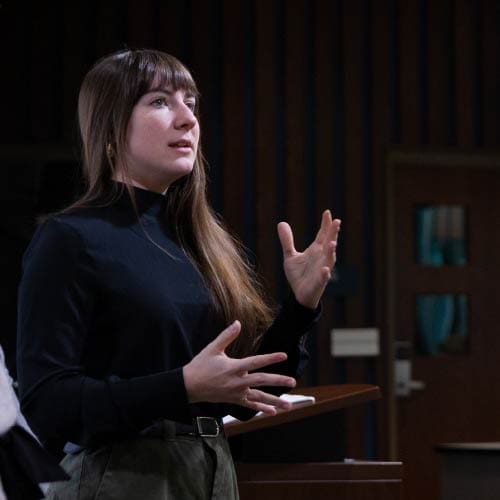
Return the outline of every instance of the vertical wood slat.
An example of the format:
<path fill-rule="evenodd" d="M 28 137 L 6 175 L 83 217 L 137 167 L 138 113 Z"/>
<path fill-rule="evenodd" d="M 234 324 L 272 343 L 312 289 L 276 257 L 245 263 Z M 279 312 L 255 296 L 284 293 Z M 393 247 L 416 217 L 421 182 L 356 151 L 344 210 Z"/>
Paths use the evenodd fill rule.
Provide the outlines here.
<path fill-rule="evenodd" d="M 456 34 L 455 44 L 456 64 L 456 105 L 457 127 L 457 144 L 461 146 L 474 146 L 474 88 L 475 66 L 473 46 L 474 42 L 473 24 L 474 20 L 474 7 L 472 3 L 466 0 L 456 0 L 455 10 Z"/>
<path fill-rule="evenodd" d="M 314 146 L 316 150 L 316 168 L 317 172 L 316 185 L 316 192 L 318 212 L 317 216 L 318 220 L 322 210 L 328 208 L 332 209 L 333 197 L 334 172 L 335 166 L 333 160 L 334 155 L 332 138 L 334 127 L 333 117 L 334 113 L 335 78 L 333 72 L 335 54 L 333 50 L 334 40 L 332 26 L 338 25 L 334 3 L 330 1 L 316 0 L 315 7 L 316 11 L 315 42 L 315 90 L 317 111 L 316 116 L 316 140 Z M 333 297 L 324 297 L 324 313 L 318 328 L 316 339 L 317 363 L 317 384 L 330 384 L 334 382 L 332 375 L 333 367 L 333 359 L 330 353 L 330 331 L 335 320 L 332 315 L 333 303 Z M 329 64 L 323 63 L 330 60 Z"/>
<path fill-rule="evenodd" d="M 500 122 L 499 73 L 498 59 L 499 55 L 498 22 L 500 18 L 500 6 L 496 0 L 484 0 L 481 2 L 482 10 L 482 59 L 481 63 L 483 87 L 482 100 L 483 132 L 484 130 L 483 142 L 486 147 L 494 147 L 499 145 L 500 133 L 499 126 Z"/>
<path fill-rule="evenodd" d="M 276 58 L 275 28 L 276 20 L 276 3 L 269 4 L 266 0 L 256 0 L 255 4 L 256 32 L 256 156 L 257 196 L 256 201 L 258 237 L 257 242 L 257 253 L 259 265 L 259 270 L 264 279 L 269 291 L 275 296 L 277 291 L 277 266 L 281 266 L 276 257 L 276 250 L 277 240 L 276 225 L 278 216 L 276 202 L 277 183 L 284 180 L 277 179 L 275 163 L 276 159 L 275 151 L 276 145 L 276 112 L 275 107 L 276 93 L 280 91 L 277 87 L 275 76 Z"/>
<path fill-rule="evenodd" d="M 449 71 L 449 42 L 451 35 L 449 18 L 450 14 L 447 1 L 432 2 L 428 1 L 428 51 L 427 55 L 429 67 L 428 76 L 429 98 L 429 141 L 431 146 L 441 147 L 446 145 L 449 137 L 448 123 L 449 117 L 449 111 L 448 107 L 449 99 L 450 77 L 452 76 Z"/>
<path fill-rule="evenodd" d="M 245 4 L 243 35 L 244 39 L 243 56 L 245 61 L 243 82 L 244 86 L 243 94 L 244 100 L 244 147 L 242 159 L 243 177 L 243 185 L 245 189 L 245 196 L 243 201 L 244 221 L 244 230 L 242 234 L 245 244 L 251 250 L 250 258 L 253 263 L 257 244 L 256 229 L 257 219 L 256 204 L 255 146 L 256 139 L 255 122 L 255 10 L 253 1 Z"/>
<path fill-rule="evenodd" d="M 125 40 L 127 33 L 127 11 L 120 0 L 109 0 L 105 2 L 96 2 L 95 6 L 96 16 L 94 21 L 95 25 L 95 39 L 92 41 L 95 48 L 95 58 L 101 57 L 121 49 L 125 49 Z M 84 5 L 84 2 L 72 2 L 72 3 Z"/>
<path fill-rule="evenodd" d="M 3 2 L 0 11 L 0 39 L 1 45 L 4 49 L 2 53 L 2 63 L 3 71 L 0 80 L 0 88 L 1 94 L 4 98 L 2 104 L 2 119 L 0 125 L 1 143 L 5 144 L 26 143 L 30 138 L 30 113 L 34 103 L 45 98 L 41 89 L 33 96 L 30 87 L 32 79 L 30 73 L 30 61 L 28 56 L 30 52 L 30 40 L 27 35 L 20 37 L 19 34 L 25 32 L 27 21 L 25 15 L 25 6 L 20 2 Z"/>
<path fill-rule="evenodd" d="M 317 15 L 314 0 L 305 2 L 303 22 L 304 26 L 304 70 L 303 78 L 304 92 L 304 145 L 303 166 L 305 183 L 304 188 L 305 241 L 307 245 L 314 240 L 319 226 L 318 207 L 316 192 L 317 176 L 317 164 L 316 159 L 317 153 L 315 142 L 317 133 L 316 126 L 316 118 L 318 113 L 315 90 L 315 76 L 316 64 L 314 34 L 317 21 Z"/>
<path fill-rule="evenodd" d="M 155 11 L 154 0 L 141 0 L 140 2 L 134 1 L 128 3 L 127 41 L 130 48 L 146 48 L 153 47 L 155 42 L 155 32 L 154 27 Z"/>
<path fill-rule="evenodd" d="M 212 96 L 221 82 L 214 81 L 213 67 L 215 58 L 219 55 L 215 53 L 216 49 L 211 30 L 211 16 L 213 8 L 210 2 L 200 2 L 196 9 L 197 15 L 192 17 L 192 44 L 194 47 L 203 46 L 204 51 L 195 51 L 190 68 L 201 95 L 200 101 L 201 125 L 204 146 L 207 138 L 205 131 L 208 127 L 214 127 L 217 125 L 211 120 L 210 107 Z M 160 49 L 171 53 L 175 55 L 181 51 L 179 44 L 179 36 L 175 36 L 168 30 L 162 29 L 159 38 Z M 162 9 L 162 16 L 163 23 L 167 24 L 172 15 L 170 11 L 170 4 Z"/>
<path fill-rule="evenodd" d="M 300 250 L 304 249 L 305 239 L 305 203 L 304 188 L 305 184 L 304 171 L 304 125 L 305 117 L 304 74 L 306 70 L 305 57 L 305 28 L 304 24 L 305 10 L 305 4 L 303 0 L 285 2 L 285 31 L 286 35 L 285 48 L 285 91 L 286 101 L 285 105 L 286 127 L 286 177 L 285 182 L 287 200 L 286 204 L 287 218 L 294 232 L 296 248 Z"/>
<path fill-rule="evenodd" d="M 223 70 L 223 139 L 224 163 L 222 176 L 224 192 L 223 197 L 223 215 L 230 228 L 242 236 L 244 227 L 244 205 L 245 187 L 243 183 L 244 126 L 244 59 L 244 4 L 229 0 L 225 0 L 223 6 L 223 31 L 224 35 L 223 54 L 224 65 Z"/>
<path fill-rule="evenodd" d="M 345 130 L 346 135 L 345 144 L 346 210 L 345 221 L 342 228 L 343 245 L 348 248 L 349 262 L 359 267 L 360 274 L 362 274 L 363 237 L 362 230 L 362 164 L 363 160 L 362 151 L 363 146 L 362 139 L 363 132 L 362 125 L 362 56 L 361 33 L 362 25 L 361 16 L 363 15 L 362 0 L 349 1 L 344 0 L 344 9 L 343 43 L 345 72 L 344 76 L 345 98 Z M 361 279 L 359 294 L 348 299 L 347 308 L 348 320 L 351 326 L 362 321 L 363 313 L 362 301 L 363 293 Z"/>
<path fill-rule="evenodd" d="M 333 196 L 332 190 L 334 179 L 334 172 L 335 166 L 332 159 L 334 154 L 332 137 L 334 125 L 333 121 L 334 107 L 335 81 L 333 71 L 335 66 L 333 49 L 334 39 L 331 27 L 334 22 L 335 8 L 333 1 L 316 0 L 316 24 L 314 33 L 315 37 L 315 55 L 316 63 L 314 72 L 315 76 L 316 113 L 315 134 L 315 140 L 317 179 L 316 186 L 317 208 L 318 219 L 325 208 L 332 208 Z M 329 60 L 329 64 L 324 63 Z"/>
<path fill-rule="evenodd" d="M 190 63 L 185 59 L 184 48 L 184 41 L 187 34 L 187 28 L 184 22 L 184 2 L 171 0 L 157 2 L 157 13 L 159 21 L 157 26 L 158 32 L 151 34 L 156 40 L 158 49 L 164 51 L 173 55 L 179 59 L 185 64 Z M 193 16 L 193 33 L 199 34 L 200 32 L 205 34 L 209 25 L 207 22 L 208 17 L 203 17 L 209 14 L 210 3 L 205 1 L 198 4 L 197 9 L 197 15 Z M 210 37 L 199 39 L 200 46 L 205 46 L 210 43 Z M 197 30 L 202 31 L 195 31 L 195 25 Z"/>
<path fill-rule="evenodd" d="M 92 11 L 88 3 L 78 2 L 66 2 L 63 7 L 64 23 L 64 41 L 62 53 L 62 64 L 63 68 L 62 81 L 62 96 L 61 100 L 62 110 L 62 135 L 61 140 L 72 145 L 76 151 L 76 137 L 78 137 L 77 110 L 78 93 L 84 76 L 94 61 L 89 58 L 95 54 L 90 54 L 87 40 L 88 32 L 88 26 L 92 21 Z"/>
<path fill-rule="evenodd" d="M 371 52 L 373 69 L 372 84 L 372 159 L 374 184 L 373 188 L 375 200 L 375 212 L 380 215 L 384 214 L 386 203 L 386 153 L 387 147 L 391 142 L 394 133 L 391 117 L 391 98 L 390 94 L 391 84 L 391 62 L 390 58 L 391 30 L 390 21 L 391 15 L 389 2 L 380 3 L 376 0 L 371 1 L 372 14 Z M 379 414 L 381 418 L 377 418 L 378 428 L 378 456 L 388 457 L 387 440 L 395 426 L 393 421 L 395 409 L 391 407 L 393 394 L 392 367 L 393 357 L 385 335 L 388 330 L 382 326 L 386 323 L 385 313 L 385 306 L 383 294 L 374 292 L 383 288 L 385 279 L 385 248 L 387 240 L 387 229 L 383 222 L 384 218 L 380 216 L 377 220 L 374 242 L 376 259 L 373 291 L 370 290 L 366 300 L 371 300 L 375 302 L 376 317 L 376 324 L 381 326 L 381 356 L 377 361 L 377 383 L 383 387 L 384 397 L 378 405 Z"/>
<path fill-rule="evenodd" d="M 218 39 L 213 35 L 221 15 L 214 1 L 197 3 L 196 12 L 192 19 L 192 47 L 204 47 L 204 50 L 194 50 L 190 69 L 196 82 L 200 93 L 199 106 L 199 111 L 201 131 L 201 141 L 204 155 L 208 162 L 208 184 L 210 201 L 215 210 L 219 211 L 221 207 L 220 199 L 223 187 L 218 175 L 222 167 L 220 159 L 219 137 L 222 133 L 222 120 L 218 119 L 221 114 L 221 83 L 219 77 L 220 57 Z M 179 35 L 171 39 L 171 35 L 165 36 L 169 30 L 162 30 L 161 44 L 169 50 L 180 52 L 179 41 Z M 161 18 L 165 20 L 172 15 L 167 6 Z M 215 136 L 217 141 L 213 140 Z"/>
<path fill-rule="evenodd" d="M 419 142 L 419 134 L 421 118 L 421 112 L 418 101 L 419 91 L 419 81 L 417 73 L 418 49 L 417 39 L 418 39 L 417 25 L 418 15 L 417 0 L 398 0 L 398 17 L 399 41 L 400 50 L 399 55 L 400 77 L 400 92 L 401 102 L 400 106 L 401 114 L 401 139 L 402 145 L 411 147 L 416 146 Z"/>
<path fill-rule="evenodd" d="M 197 3 L 194 15 L 192 19 L 192 39 L 191 43 L 193 47 L 203 47 L 203 50 L 193 50 L 192 64 L 191 68 L 201 94 L 200 103 L 201 138 L 203 146 L 203 152 L 208 164 L 208 176 L 209 180 L 208 189 L 211 205 L 218 212 L 222 211 L 223 184 L 221 178 L 222 166 L 222 138 L 223 128 L 222 111 L 223 107 L 222 96 L 222 35 L 220 27 L 222 26 L 222 0 L 212 0 Z M 177 46 L 175 41 L 165 37 L 162 42 L 165 46 L 172 47 Z M 168 9 L 166 9 L 166 14 L 170 15 Z"/>
<path fill-rule="evenodd" d="M 357 267 L 361 277 L 363 273 L 362 190 L 363 144 L 362 101 L 362 79 L 363 75 L 362 38 L 363 15 L 367 15 L 363 10 L 364 0 L 344 0 L 344 14 L 343 39 L 345 74 L 345 97 L 346 159 L 345 163 L 346 173 L 346 214 L 342 232 L 344 245 L 348 248 L 349 261 Z M 363 452 L 362 430 L 365 408 L 354 408 L 346 411 L 346 448 L 349 455 L 354 456 L 361 456 Z M 363 280 L 359 279 L 359 290 L 357 295 L 348 298 L 346 306 L 347 314 L 347 326 L 357 326 L 363 323 L 363 299 L 364 295 Z M 362 360 L 349 359 L 346 363 L 347 381 L 352 383 L 364 381 L 364 364 Z"/>
<path fill-rule="evenodd" d="M 31 25 L 29 31 L 32 37 L 31 52 L 31 73 L 28 78 L 30 82 L 33 101 L 36 105 L 32 107 L 30 119 L 31 129 L 31 135 L 34 142 L 54 142 L 59 138 L 62 112 L 58 103 L 60 99 L 62 74 L 61 61 L 61 46 L 60 42 L 61 32 L 60 28 L 61 24 L 60 20 L 61 12 L 58 5 L 53 2 L 48 4 L 42 3 L 36 3 L 32 6 L 30 19 Z"/>

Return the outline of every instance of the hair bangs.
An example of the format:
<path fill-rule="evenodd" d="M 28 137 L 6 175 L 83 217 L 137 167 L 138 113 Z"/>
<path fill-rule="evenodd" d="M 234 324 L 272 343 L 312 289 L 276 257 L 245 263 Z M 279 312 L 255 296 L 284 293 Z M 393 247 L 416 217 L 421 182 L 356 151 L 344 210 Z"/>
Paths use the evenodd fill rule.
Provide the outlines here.
<path fill-rule="evenodd" d="M 172 56 L 154 51 L 143 51 L 139 54 L 142 77 L 140 93 L 143 94 L 154 88 L 170 88 L 175 91 L 179 90 L 183 90 L 196 97 L 200 96 L 198 90 L 192 76 L 185 66 Z"/>

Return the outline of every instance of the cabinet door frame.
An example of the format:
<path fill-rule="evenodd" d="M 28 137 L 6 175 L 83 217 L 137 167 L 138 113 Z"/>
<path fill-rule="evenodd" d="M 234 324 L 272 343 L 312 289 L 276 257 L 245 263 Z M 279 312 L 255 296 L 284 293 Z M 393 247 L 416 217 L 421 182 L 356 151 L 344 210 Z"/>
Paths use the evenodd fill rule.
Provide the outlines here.
<path fill-rule="evenodd" d="M 394 203 L 395 175 L 399 168 L 413 166 L 424 168 L 435 167 L 448 167 L 452 169 L 458 167 L 500 169 L 500 151 L 487 151 L 452 149 L 392 149 L 387 153 L 386 164 L 385 226 L 385 231 L 380 231 L 385 241 L 379 248 L 385 248 L 385 256 L 381 256 L 381 261 L 386 260 L 383 264 L 386 284 L 385 303 L 379 305 L 386 335 L 382 337 L 383 369 L 382 375 L 384 399 L 382 420 L 384 424 L 381 431 L 386 433 L 380 448 L 383 453 L 392 460 L 398 459 L 398 437 L 397 402 L 395 393 L 394 378 L 396 330 L 396 277 L 395 260 L 396 256 L 395 209 Z"/>

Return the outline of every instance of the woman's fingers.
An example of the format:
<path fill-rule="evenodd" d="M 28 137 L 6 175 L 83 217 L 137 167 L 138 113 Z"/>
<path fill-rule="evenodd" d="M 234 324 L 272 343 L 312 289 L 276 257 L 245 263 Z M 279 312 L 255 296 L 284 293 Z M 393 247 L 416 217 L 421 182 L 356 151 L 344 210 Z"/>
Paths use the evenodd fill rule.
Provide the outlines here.
<path fill-rule="evenodd" d="M 328 240 L 332 241 L 337 241 L 339 232 L 340 232 L 341 220 L 339 219 L 334 219 L 329 229 L 328 234 Z"/>
<path fill-rule="evenodd" d="M 245 386 L 266 386 L 264 385 L 274 386 L 295 387 L 296 383 L 294 378 L 278 374 L 261 372 L 253 373 L 248 373 L 270 365 L 284 361 L 288 358 L 285 353 L 272 353 L 270 354 L 258 355 L 236 360 L 235 370 L 243 374 Z"/>
<path fill-rule="evenodd" d="M 258 372 L 245 375 L 243 381 L 245 385 L 250 387 L 269 386 L 280 386 L 292 388 L 296 386 L 296 382 L 294 378 L 282 375 L 268 373 Z"/>
<path fill-rule="evenodd" d="M 268 413 L 276 410 L 269 409 L 270 403 L 279 403 L 272 395 L 266 396 L 260 391 L 253 389 L 253 387 L 266 386 L 280 386 L 288 388 L 295 387 L 296 383 L 294 378 L 279 374 L 258 372 L 264 367 L 285 361 L 287 357 L 286 353 L 281 352 L 252 356 L 242 359 L 230 358 L 223 352 L 239 334 L 241 327 L 240 321 L 236 321 L 223 331 L 188 363 L 183 368 L 184 381 L 189 401 L 193 403 L 202 402 L 235 402 L 244 406 Z"/>
<path fill-rule="evenodd" d="M 261 411 L 266 414 L 271 415 L 275 415 L 278 409 L 286 410 L 290 408 L 291 404 L 278 397 L 255 389 L 250 389 L 247 391 L 247 395 L 240 403 L 240 405 L 250 408 L 256 411 Z"/>
<path fill-rule="evenodd" d="M 247 399 L 250 401 L 258 402 L 270 405 L 280 409 L 288 409 L 292 406 L 290 403 L 279 397 L 256 389 L 252 389 L 248 391 Z"/>
<path fill-rule="evenodd" d="M 253 410 L 257 412 L 261 411 L 266 414 L 271 416 L 276 414 L 277 412 L 276 408 L 274 406 L 248 400 L 244 400 L 246 401 L 239 403 L 240 405 Z"/>
<path fill-rule="evenodd" d="M 336 254 L 336 245 L 337 247 L 336 241 L 329 241 L 325 249 L 324 250 L 324 255 L 325 263 L 330 269 L 334 266 L 335 262 Z"/>
<path fill-rule="evenodd" d="M 241 323 L 237 320 L 236 320 L 224 330 L 209 344 L 205 347 L 205 351 L 206 350 L 219 353 L 224 352 L 227 347 L 234 341 L 239 334 L 241 330 Z"/>
<path fill-rule="evenodd" d="M 331 227 L 332 219 L 330 210 L 325 210 L 322 215 L 320 229 L 319 229 L 316 237 L 316 241 L 320 244 L 327 238 L 329 231 Z"/>
<path fill-rule="evenodd" d="M 293 233 L 291 228 L 289 224 L 285 222 L 280 222 L 277 227 L 279 239 L 282 247 L 284 256 L 285 258 L 290 257 L 294 255 L 296 251 L 294 246 L 294 242 Z"/>
<path fill-rule="evenodd" d="M 286 353 L 280 352 L 276 352 L 274 353 L 251 356 L 238 360 L 239 367 L 238 368 L 242 371 L 252 371 L 257 370 L 266 366 L 285 361 L 287 357 Z"/>
<path fill-rule="evenodd" d="M 326 234 L 325 233 L 326 239 L 322 242 L 323 248 L 323 253 L 326 265 L 331 268 L 335 265 L 338 234 L 340 230 L 340 220 L 335 218 L 331 223 Z"/>

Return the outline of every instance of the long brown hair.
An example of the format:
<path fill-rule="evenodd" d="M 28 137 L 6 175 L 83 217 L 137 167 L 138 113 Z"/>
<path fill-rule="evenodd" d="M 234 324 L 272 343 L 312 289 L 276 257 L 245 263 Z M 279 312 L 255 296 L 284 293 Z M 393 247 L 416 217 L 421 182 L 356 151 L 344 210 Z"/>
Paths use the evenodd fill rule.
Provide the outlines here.
<path fill-rule="evenodd" d="M 121 51 L 100 59 L 87 74 L 81 86 L 78 104 L 79 125 L 81 134 L 84 177 L 87 183 L 86 191 L 71 207 L 89 206 L 106 196 L 109 203 L 119 194 L 113 191 L 114 166 L 118 158 L 125 169 L 125 180 L 127 173 L 124 159 L 127 139 L 127 126 L 134 107 L 138 100 L 154 86 L 170 87 L 174 90 L 182 89 L 199 96 L 196 85 L 189 71 L 173 56 L 154 50 L 141 49 Z M 241 321 L 243 331 L 228 351 L 233 355 L 245 355 L 253 352 L 262 333 L 271 324 L 273 312 L 266 299 L 261 285 L 245 256 L 243 247 L 237 239 L 229 233 L 208 204 L 206 192 L 206 172 L 205 163 L 199 145 L 192 173 L 169 185 L 165 217 L 175 232 L 179 242 L 202 276 L 209 290 L 216 309 L 227 324 L 237 319 Z M 135 206 L 134 191 L 127 189 Z"/>

